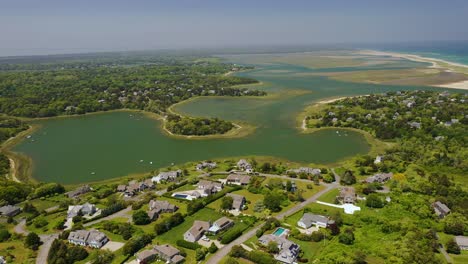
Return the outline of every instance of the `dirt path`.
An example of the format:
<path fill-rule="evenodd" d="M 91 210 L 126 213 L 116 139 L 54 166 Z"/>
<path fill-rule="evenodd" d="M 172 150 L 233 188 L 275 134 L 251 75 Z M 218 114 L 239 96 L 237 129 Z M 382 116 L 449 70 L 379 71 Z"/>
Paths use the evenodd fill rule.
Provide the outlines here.
<path fill-rule="evenodd" d="M 19 223 L 14 227 L 14 232 L 18 234 L 25 235 L 29 234 L 29 233 L 26 229 L 26 219 L 21 219 Z"/>

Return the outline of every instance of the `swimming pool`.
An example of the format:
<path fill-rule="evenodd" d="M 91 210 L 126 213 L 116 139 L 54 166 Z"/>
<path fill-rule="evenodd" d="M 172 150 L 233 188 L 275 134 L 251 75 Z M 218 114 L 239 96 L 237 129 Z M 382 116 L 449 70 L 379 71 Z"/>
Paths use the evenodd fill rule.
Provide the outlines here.
<path fill-rule="evenodd" d="M 279 237 L 287 233 L 284 233 L 288 230 L 287 229 L 280 227 L 278 227 L 273 233 L 273 235 Z"/>
<path fill-rule="evenodd" d="M 177 198 L 186 199 L 187 199 L 188 195 L 184 194 L 173 194 L 173 197 Z"/>

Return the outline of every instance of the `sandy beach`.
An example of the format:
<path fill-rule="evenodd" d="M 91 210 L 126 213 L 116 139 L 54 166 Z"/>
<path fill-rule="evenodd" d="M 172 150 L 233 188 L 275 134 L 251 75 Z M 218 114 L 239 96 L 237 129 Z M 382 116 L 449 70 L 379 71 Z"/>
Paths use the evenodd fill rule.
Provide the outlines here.
<path fill-rule="evenodd" d="M 361 50 L 363 51 L 358 51 L 357 53 L 362 55 L 381 56 L 389 56 L 397 58 L 402 58 L 414 61 L 421 62 L 431 63 L 432 64 L 431 68 L 441 68 L 446 69 L 447 67 L 439 65 L 441 64 L 439 63 L 447 64 L 456 67 L 468 68 L 468 65 L 446 61 L 441 59 L 430 58 L 419 56 L 420 55 L 407 54 L 391 52 L 386 52 L 370 50 Z"/>
<path fill-rule="evenodd" d="M 456 68 L 461 69 L 459 68 L 468 69 L 468 65 L 446 61 L 441 59 L 430 58 L 424 57 L 417 55 L 398 53 L 392 52 L 386 52 L 371 50 L 363 50 L 356 53 L 361 55 L 382 56 L 388 56 L 396 58 L 401 58 L 414 61 L 421 62 L 430 63 L 432 64 L 429 68 L 439 69 L 452 72 L 458 72 Z M 460 89 L 464 89 L 468 90 L 468 80 L 465 81 L 435 85 L 432 86 L 445 88 Z M 463 73 L 467 72 L 460 72 Z"/>

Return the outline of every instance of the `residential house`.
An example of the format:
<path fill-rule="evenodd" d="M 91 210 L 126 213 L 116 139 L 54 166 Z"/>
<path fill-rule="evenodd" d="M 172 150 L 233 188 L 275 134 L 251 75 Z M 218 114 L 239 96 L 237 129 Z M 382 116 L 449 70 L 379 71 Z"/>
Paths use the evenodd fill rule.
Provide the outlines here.
<path fill-rule="evenodd" d="M 345 187 L 341 189 L 339 194 L 337 197 L 338 201 L 343 204 L 353 204 L 356 202 L 357 196 L 354 188 L 352 187 Z"/>
<path fill-rule="evenodd" d="M 151 179 L 147 179 L 147 180 L 139 182 L 138 182 L 134 180 L 129 182 L 128 185 L 118 185 L 117 190 L 118 192 L 122 192 L 126 195 L 124 196 L 130 197 L 135 195 L 138 193 L 148 189 L 153 189 L 156 187 Z"/>
<path fill-rule="evenodd" d="M 226 179 L 226 183 L 229 184 L 239 185 L 244 186 L 249 184 L 251 177 L 248 175 L 234 174 L 230 174 Z"/>
<path fill-rule="evenodd" d="M 233 199 L 232 207 L 231 210 L 241 211 L 243 208 L 246 202 L 246 200 L 244 196 L 236 194 L 230 193 L 229 192 L 226 196 L 232 197 Z"/>
<path fill-rule="evenodd" d="M 196 165 L 196 167 L 197 170 L 202 170 L 206 168 L 211 169 L 213 169 L 217 167 L 217 163 L 215 162 L 203 162 Z"/>
<path fill-rule="evenodd" d="M 199 240 L 203 235 L 210 227 L 211 226 L 209 222 L 203 221 L 195 220 L 192 226 L 189 230 L 184 233 L 184 240 L 191 242 L 195 242 Z"/>
<path fill-rule="evenodd" d="M 258 241 L 265 247 L 271 242 L 276 242 L 278 246 L 279 252 L 276 254 L 274 254 L 274 258 L 278 261 L 289 264 L 295 263 L 300 251 L 300 246 L 297 244 L 283 237 L 279 237 L 271 234 L 261 236 Z"/>
<path fill-rule="evenodd" d="M 179 209 L 177 206 L 172 204 L 167 201 L 155 200 L 151 200 L 149 203 L 149 208 L 148 215 L 151 220 L 152 221 L 159 217 L 160 214 L 165 213 L 173 213 Z"/>
<path fill-rule="evenodd" d="M 151 180 L 158 183 L 169 181 L 174 181 L 183 174 L 181 170 L 178 170 L 176 171 L 161 172 L 156 176 L 154 176 Z"/>
<path fill-rule="evenodd" d="M 162 259 L 166 260 L 166 263 L 170 263 L 175 264 L 182 262 L 185 258 L 179 253 L 181 253 L 178 249 L 170 245 L 166 244 L 164 245 L 160 245 L 154 246 L 154 249 L 158 256 Z"/>
<path fill-rule="evenodd" d="M 455 241 L 461 250 L 468 250 L 468 237 L 466 236 L 456 236 L 455 239 Z"/>
<path fill-rule="evenodd" d="M 67 214 L 67 218 L 72 218 L 77 215 L 90 216 L 96 213 L 97 210 L 94 204 L 86 203 L 82 205 L 69 206 Z"/>
<path fill-rule="evenodd" d="M 216 234 L 234 225 L 234 221 L 226 217 L 221 217 L 220 219 L 216 220 L 213 224 L 207 231 L 213 234 Z"/>
<path fill-rule="evenodd" d="M 375 161 L 374 159 L 374 164 L 379 164 L 383 161 L 383 157 L 381 156 L 376 156 Z"/>
<path fill-rule="evenodd" d="M 67 193 L 68 198 L 75 198 L 81 195 L 91 191 L 92 190 L 90 186 L 89 185 L 85 185 Z"/>
<path fill-rule="evenodd" d="M 330 221 L 328 217 L 320 215 L 318 215 L 310 213 L 304 213 L 304 214 L 301 219 L 297 222 L 298 226 L 303 227 L 301 228 L 307 229 L 314 225 L 317 227 L 327 228 L 329 221 Z"/>
<path fill-rule="evenodd" d="M 210 181 L 204 180 L 200 180 L 198 183 L 198 189 L 203 191 L 206 196 L 208 196 L 214 193 L 216 193 L 222 190 L 224 186 L 223 187 L 223 183 Z"/>
<path fill-rule="evenodd" d="M 0 264 L 6 264 L 7 263 L 2 255 L 1 257 L 0 255 Z"/>
<path fill-rule="evenodd" d="M 249 172 L 253 171 L 251 170 L 253 169 L 251 164 L 244 159 L 242 159 L 238 161 L 237 165 L 238 169 Z"/>
<path fill-rule="evenodd" d="M 413 128 L 419 129 L 421 128 L 421 124 L 420 122 L 416 122 L 412 121 L 414 122 L 408 122 L 408 125 Z"/>
<path fill-rule="evenodd" d="M 136 254 L 136 259 L 138 263 L 149 263 L 154 260 L 155 260 L 158 255 L 156 251 L 153 249 L 149 249 L 151 250 L 145 250 L 141 252 Z"/>
<path fill-rule="evenodd" d="M 444 204 L 439 201 L 437 201 L 433 203 L 432 206 L 436 214 L 439 218 L 443 218 L 450 213 L 451 210 Z"/>
<path fill-rule="evenodd" d="M 393 177 L 393 173 L 381 173 L 368 177 L 365 181 L 368 183 L 375 183 L 375 182 L 379 183 L 383 183 L 389 180 Z"/>
<path fill-rule="evenodd" d="M 13 205 L 5 205 L 7 206 L 0 207 L 0 214 L 1 216 L 12 217 L 17 215 L 21 212 L 21 208 L 17 206 Z"/>
<path fill-rule="evenodd" d="M 97 230 L 89 230 L 91 231 L 83 230 L 82 230 L 71 231 L 68 237 L 68 241 L 71 243 L 76 245 L 87 246 L 95 248 L 100 248 L 106 244 L 109 240 L 105 234 Z"/>

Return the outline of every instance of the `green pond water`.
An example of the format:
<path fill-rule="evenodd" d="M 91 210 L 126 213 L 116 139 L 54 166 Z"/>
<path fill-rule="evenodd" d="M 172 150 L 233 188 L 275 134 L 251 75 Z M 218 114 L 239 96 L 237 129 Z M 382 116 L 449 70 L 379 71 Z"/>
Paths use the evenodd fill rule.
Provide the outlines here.
<path fill-rule="evenodd" d="M 213 158 L 257 155 L 281 157 L 295 162 L 332 163 L 357 154 L 367 153 L 369 145 L 360 133 L 332 130 L 324 130 L 309 134 L 302 134 L 295 128 L 297 115 L 308 105 L 323 98 L 374 93 L 406 89 L 429 89 L 422 87 L 410 87 L 360 84 L 334 81 L 323 77 L 313 76 L 308 73 L 320 71 L 330 71 L 334 69 L 324 69 L 316 70 L 296 65 L 263 63 L 257 65 L 255 70 L 239 73 L 237 75 L 256 78 L 265 84 L 256 88 L 267 90 L 271 94 L 281 94 L 270 98 L 250 98 L 202 97 L 173 107 L 176 111 L 193 116 L 214 116 L 230 120 L 239 120 L 251 123 L 258 127 L 255 133 L 244 138 L 191 140 L 168 137 L 162 133 L 158 121 L 137 113 L 123 112 L 113 112 L 84 116 L 36 121 L 42 125 L 33 135 L 14 147 L 14 151 L 22 153 L 33 159 L 33 177 L 41 181 L 51 181 L 69 184 L 100 180 L 149 171 L 168 165 Z M 229 56 L 229 60 L 237 63 L 250 64 L 251 56 Z M 396 67 L 414 67 L 414 63 L 402 62 Z M 396 65 L 380 65 L 372 68 L 392 68 Z M 307 91 L 300 95 L 291 91 Z M 343 69 L 347 70 L 360 69 L 356 67 Z"/>

